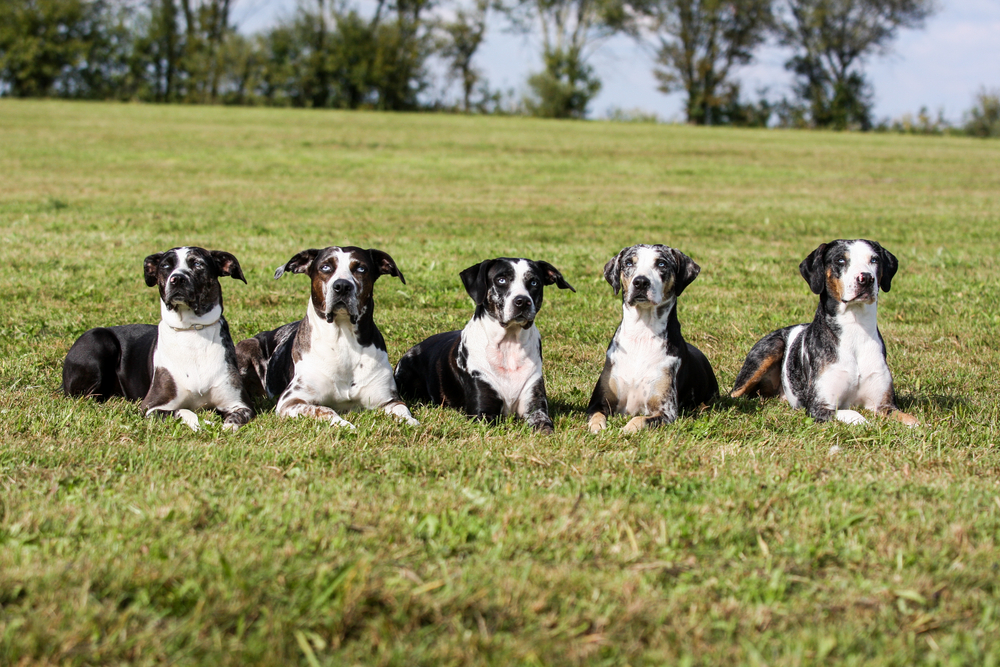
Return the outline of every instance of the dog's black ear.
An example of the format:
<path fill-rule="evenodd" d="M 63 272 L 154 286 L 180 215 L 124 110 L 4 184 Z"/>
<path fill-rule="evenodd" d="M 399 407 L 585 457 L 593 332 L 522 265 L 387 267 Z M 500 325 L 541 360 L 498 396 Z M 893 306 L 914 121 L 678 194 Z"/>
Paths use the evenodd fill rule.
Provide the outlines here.
<path fill-rule="evenodd" d="M 460 277 L 469 295 L 477 306 L 481 306 L 485 299 L 488 289 L 487 278 L 489 270 L 496 260 L 485 260 L 485 261 L 467 268 L 460 273 Z"/>
<path fill-rule="evenodd" d="M 298 253 L 294 256 L 284 265 L 277 268 L 274 274 L 275 281 L 282 276 L 285 272 L 300 273 L 305 273 L 320 252 L 320 249 L 308 249 Z"/>
<path fill-rule="evenodd" d="M 808 256 L 801 262 L 799 267 L 800 273 L 809 285 L 814 294 L 821 294 L 825 288 L 826 282 L 826 275 L 824 259 L 825 250 L 828 244 L 824 243 L 819 246 Z"/>
<path fill-rule="evenodd" d="M 876 242 L 870 242 L 874 246 L 879 257 L 879 286 L 882 291 L 890 292 L 891 282 L 898 269 L 898 262 L 895 256 Z"/>
<path fill-rule="evenodd" d="M 209 253 L 215 261 L 218 268 L 218 271 L 221 276 L 228 276 L 243 281 L 246 285 L 247 282 L 238 260 L 233 254 L 223 251 L 214 250 Z"/>
<path fill-rule="evenodd" d="M 576 291 L 564 278 L 559 270 L 555 268 L 552 264 L 542 261 L 535 261 L 542 274 L 544 284 L 549 285 L 556 284 L 559 289 L 568 289 L 575 293 Z"/>
<path fill-rule="evenodd" d="M 165 253 L 160 252 L 146 257 L 144 261 L 144 279 L 147 286 L 152 287 L 157 284 L 157 268 Z"/>
<path fill-rule="evenodd" d="M 405 278 L 390 255 L 378 249 L 369 249 L 368 252 L 380 275 L 390 275 L 399 278 L 403 284 L 406 284 Z"/>
<path fill-rule="evenodd" d="M 689 285 L 697 278 L 700 273 L 700 266 L 689 257 L 677 249 L 671 248 L 670 249 L 677 267 L 674 289 L 674 295 L 679 296 L 684 290 Z"/>
<path fill-rule="evenodd" d="M 604 271 L 604 276 L 606 280 L 612 287 L 615 295 L 617 295 L 621 289 L 621 260 L 628 248 L 624 248 L 614 257 L 605 264 Z"/>

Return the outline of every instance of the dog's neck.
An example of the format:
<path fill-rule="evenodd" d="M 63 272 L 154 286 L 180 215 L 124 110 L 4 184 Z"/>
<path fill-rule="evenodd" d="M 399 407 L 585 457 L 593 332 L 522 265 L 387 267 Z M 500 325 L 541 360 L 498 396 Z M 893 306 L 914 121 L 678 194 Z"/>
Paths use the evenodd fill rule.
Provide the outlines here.
<path fill-rule="evenodd" d="M 517 322 L 511 322 L 505 327 L 497 320 L 487 313 L 479 317 L 475 317 L 468 322 L 465 328 L 467 333 L 474 333 L 491 346 L 512 345 L 524 345 L 538 332 L 533 322 L 528 328 Z"/>
<path fill-rule="evenodd" d="M 176 331 L 201 330 L 217 324 L 222 319 L 223 309 L 220 303 L 216 305 L 204 314 L 199 315 L 185 304 L 176 304 L 171 308 L 161 300 L 161 322 Z"/>
<path fill-rule="evenodd" d="M 633 306 L 623 302 L 622 313 L 621 330 L 631 334 L 646 332 L 652 335 L 663 336 L 667 334 L 672 316 L 675 315 L 676 297 L 672 296 L 657 305 L 647 304 Z"/>
<path fill-rule="evenodd" d="M 827 313 L 841 330 L 857 327 L 874 337 L 877 331 L 877 298 L 871 304 L 858 301 L 845 303 L 838 301 L 834 303 L 833 313 Z M 819 315 L 823 310 L 821 306 Z"/>

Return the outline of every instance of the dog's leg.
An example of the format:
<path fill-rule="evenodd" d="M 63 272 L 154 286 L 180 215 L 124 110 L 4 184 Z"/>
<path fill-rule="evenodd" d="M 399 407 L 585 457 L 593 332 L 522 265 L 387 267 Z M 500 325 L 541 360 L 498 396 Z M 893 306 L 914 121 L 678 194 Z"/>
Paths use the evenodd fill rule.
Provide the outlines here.
<path fill-rule="evenodd" d="M 235 431 L 248 423 L 254 418 L 255 414 L 254 410 L 250 407 L 246 405 L 238 405 L 230 408 L 219 408 L 219 411 L 223 418 L 223 426 L 224 430 Z"/>
<path fill-rule="evenodd" d="M 190 410 L 181 407 L 184 403 L 183 397 L 178 396 L 176 384 L 171 374 L 164 368 L 155 368 L 150 389 L 142 400 L 141 407 L 146 417 L 170 415 L 181 420 L 194 431 L 199 431 L 199 420 L 196 414 Z"/>
<path fill-rule="evenodd" d="M 636 433 L 644 428 L 673 423 L 677 419 L 679 412 L 679 403 L 675 375 L 672 369 L 664 372 L 654 388 L 651 396 L 647 401 L 646 408 L 649 414 L 645 416 L 635 416 L 626 425 L 622 432 L 628 434 Z"/>
<path fill-rule="evenodd" d="M 351 423 L 341 418 L 337 412 L 331 408 L 310 403 L 304 398 L 289 394 L 290 388 L 280 398 L 277 407 L 277 412 L 279 416 L 292 418 L 300 416 L 306 416 L 327 421 L 334 425 L 346 427 L 352 429 L 356 428 Z"/>
<path fill-rule="evenodd" d="M 844 423 L 851 424 L 858 424 L 867 423 L 867 420 L 858 412 L 854 410 L 839 410 L 839 409 L 834 412 L 835 419 Z"/>
<path fill-rule="evenodd" d="M 418 426 L 420 422 L 413 418 L 412 415 L 405 404 L 397 400 L 396 401 L 383 405 L 382 408 L 386 413 L 393 416 L 409 425 L 414 426 Z"/>
<path fill-rule="evenodd" d="M 588 428 L 590 432 L 595 434 L 600 432 L 606 428 L 607 422 L 607 416 L 601 412 L 595 412 L 588 417 Z"/>
<path fill-rule="evenodd" d="M 735 381 L 730 396 L 734 398 L 745 396 L 773 397 L 782 394 L 781 367 L 785 352 L 787 329 L 782 329 L 770 333 L 756 343 L 750 351 Z"/>
<path fill-rule="evenodd" d="M 875 412 L 881 415 L 889 417 L 908 426 L 912 426 L 919 425 L 919 420 L 913 416 L 900 410 L 897 406 L 894 389 L 890 387 L 883 399 L 881 405 L 874 409 Z"/>
<path fill-rule="evenodd" d="M 523 393 L 518 405 L 518 413 L 535 431 L 545 434 L 550 434 L 554 433 L 553 423 L 548 413 L 547 400 L 543 377 L 539 377 L 537 381 Z"/>

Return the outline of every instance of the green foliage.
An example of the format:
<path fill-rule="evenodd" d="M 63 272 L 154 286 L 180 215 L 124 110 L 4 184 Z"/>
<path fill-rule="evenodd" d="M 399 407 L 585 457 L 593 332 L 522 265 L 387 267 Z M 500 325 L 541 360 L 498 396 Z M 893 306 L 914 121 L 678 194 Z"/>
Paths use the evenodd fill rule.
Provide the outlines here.
<path fill-rule="evenodd" d="M 600 91 L 601 83 L 595 76 L 592 67 L 582 61 L 580 49 L 565 50 L 556 49 L 543 54 L 545 68 L 540 72 L 530 75 L 527 81 L 532 94 L 525 99 L 526 108 L 531 115 L 547 118 L 585 118 L 590 101 Z"/>
<path fill-rule="evenodd" d="M 976 103 L 966 114 L 964 128 L 969 135 L 980 137 L 1000 137 L 1000 90 L 987 91 L 984 87 L 976 96 Z"/>
<path fill-rule="evenodd" d="M 804 116 L 811 127 L 869 130 L 872 126 L 872 90 L 861 69 L 861 64 L 867 56 L 886 51 L 900 29 L 919 27 L 934 9 L 933 0 L 787 0 L 783 17 L 779 23 L 779 32 L 782 43 L 794 49 L 795 53 L 786 64 L 786 68 L 794 73 L 797 79 L 794 89 L 802 108 L 793 115 Z"/>
<path fill-rule="evenodd" d="M 1000 658 L 1000 604 L 995 566 L 1000 558 L 1000 409 L 996 400 L 1000 275 L 1000 169 L 1000 142 L 954 137 L 763 131 L 641 123 L 581 123 L 473 116 L 23 101 L 0 100 L 0 646 L 2 665 L 670 665 L 991 664 Z M 538 320 L 556 434 L 543 438 L 516 421 L 481 425 L 436 405 L 413 406 L 421 425 L 409 428 L 378 412 L 350 413 L 355 432 L 304 419 L 280 420 L 270 410 L 233 435 L 211 413 L 199 434 L 176 422 L 144 419 L 134 403 L 68 400 L 60 395 L 60 364 L 73 340 L 90 326 L 156 320 L 157 296 L 141 279 L 142 257 L 180 243 L 228 250 L 238 255 L 249 282 L 225 281 L 226 317 L 237 340 L 303 316 L 309 296 L 304 276 L 272 277 L 275 267 L 303 248 L 339 243 L 383 248 L 399 263 L 408 284 L 384 276 L 375 284 L 377 321 L 393 361 L 428 334 L 460 327 L 473 312 L 457 273 L 485 257 L 514 254 L 552 261 L 578 290 L 549 292 Z M 900 271 L 879 302 L 879 323 L 901 403 L 923 423 L 913 430 L 872 415 L 868 425 L 815 424 L 780 401 L 722 399 L 663 428 L 625 437 L 621 415 L 598 437 L 585 432 L 584 410 L 622 310 L 602 275 L 604 263 L 627 243 L 665 242 L 690 254 L 703 269 L 677 304 L 686 339 L 706 352 L 726 390 L 755 339 L 775 328 L 809 319 L 817 303 L 796 267 L 818 243 L 841 237 L 876 238 L 899 257 Z"/>
<path fill-rule="evenodd" d="M 736 67 L 752 62 L 754 50 L 765 40 L 773 22 L 771 0 L 657 0 L 652 2 L 636 3 L 639 10 L 653 19 L 659 43 L 656 59 L 658 67 L 654 72 L 662 92 L 669 93 L 681 90 L 686 93 L 685 113 L 689 123 L 703 125 L 734 123 L 730 116 L 739 116 L 739 86 L 729 78 Z"/>

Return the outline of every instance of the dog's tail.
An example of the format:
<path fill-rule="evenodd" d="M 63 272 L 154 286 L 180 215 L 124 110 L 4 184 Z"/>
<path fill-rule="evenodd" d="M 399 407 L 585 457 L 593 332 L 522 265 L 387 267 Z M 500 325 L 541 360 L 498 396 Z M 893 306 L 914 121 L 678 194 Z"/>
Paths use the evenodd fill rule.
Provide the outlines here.
<path fill-rule="evenodd" d="M 768 397 L 778 396 L 781 392 L 781 371 L 790 327 L 771 332 L 756 343 L 750 351 L 734 383 L 730 396 L 734 398 L 744 396 L 751 397 L 755 396 Z"/>

